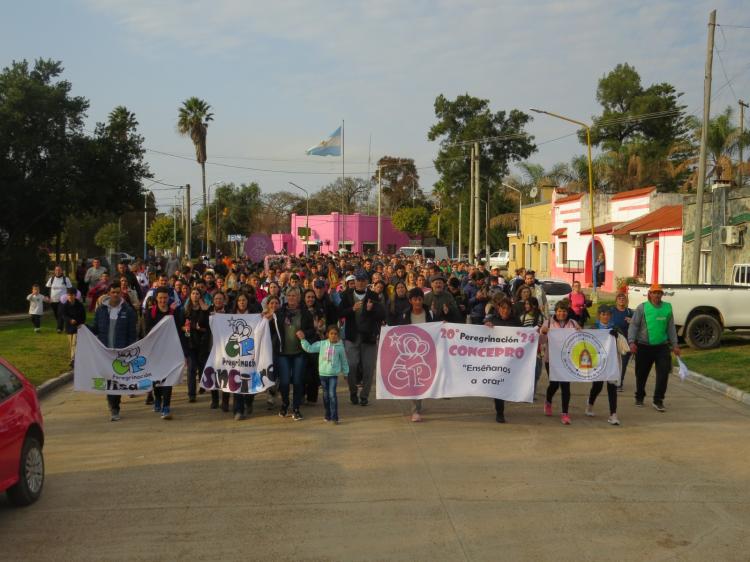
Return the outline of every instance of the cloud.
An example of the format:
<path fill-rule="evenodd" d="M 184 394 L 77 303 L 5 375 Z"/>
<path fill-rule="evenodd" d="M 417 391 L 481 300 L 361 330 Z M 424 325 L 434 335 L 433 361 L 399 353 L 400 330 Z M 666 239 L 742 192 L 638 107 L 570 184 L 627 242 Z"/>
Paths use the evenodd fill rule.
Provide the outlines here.
<path fill-rule="evenodd" d="M 343 2 L 216 0 L 210 3 L 178 0 L 83 0 L 95 11 L 118 22 L 132 43 L 158 57 L 177 50 L 205 68 L 230 62 L 236 74 L 247 72 L 254 87 L 271 89 L 273 101 L 254 121 L 290 124 L 265 133 L 262 140 L 242 136 L 242 132 L 226 130 L 232 139 L 251 149 L 289 151 L 290 137 L 303 148 L 313 142 L 344 114 L 356 133 L 352 158 L 366 158 L 367 133 L 372 132 L 378 152 L 396 153 L 396 148 L 428 165 L 437 147 L 425 139 L 433 120 L 432 103 L 440 92 L 451 98 L 465 92 L 491 100 L 493 110 L 539 106 L 584 120 L 598 112 L 595 96 L 597 80 L 621 61 L 635 65 L 645 84 L 666 81 L 675 85 L 692 111 L 700 111 L 707 16 L 714 3 L 721 21 L 749 21 L 739 0 L 695 1 L 671 0 L 615 3 L 586 0 L 510 1 L 470 0 Z M 747 58 L 747 37 L 727 30 L 726 49 L 722 54 L 730 77 L 741 71 Z M 544 145 L 533 159 L 547 165 L 583 152 L 575 138 Z M 540 142 L 571 132 L 568 124 L 538 116 L 529 129 Z M 749 89 L 748 72 L 736 80 L 736 91 Z M 716 104 L 730 103 L 729 88 L 724 88 Z M 726 81 L 715 63 L 717 84 Z M 219 131 L 218 115 L 214 133 Z"/>

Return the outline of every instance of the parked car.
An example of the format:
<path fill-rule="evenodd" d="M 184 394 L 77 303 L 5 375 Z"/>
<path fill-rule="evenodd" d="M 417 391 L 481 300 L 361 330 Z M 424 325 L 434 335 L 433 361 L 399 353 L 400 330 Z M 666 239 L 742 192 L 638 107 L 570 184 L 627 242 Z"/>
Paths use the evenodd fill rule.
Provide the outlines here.
<path fill-rule="evenodd" d="M 489 268 L 498 267 L 502 269 L 506 269 L 508 265 L 509 261 L 509 251 L 501 250 L 496 252 L 491 253 L 488 261 Z"/>
<path fill-rule="evenodd" d="M 662 285 L 664 292 L 664 300 L 671 304 L 678 335 L 684 338 L 690 346 L 699 349 L 711 349 L 719 346 L 724 329 L 733 330 L 750 328 L 750 286 L 734 285 L 676 285 Z M 630 307 L 634 308 L 647 300 L 649 285 L 636 284 L 628 287 Z"/>
<path fill-rule="evenodd" d="M 558 302 L 567 297 L 572 291 L 571 285 L 566 280 L 552 279 L 539 280 L 546 295 L 549 315 L 553 315 L 555 306 Z"/>
<path fill-rule="evenodd" d="M 18 506 L 30 505 L 40 497 L 43 488 L 45 471 L 42 450 L 44 442 L 43 420 L 35 388 L 17 369 L 0 356 L 0 493 L 5 491 L 11 503 Z"/>
<path fill-rule="evenodd" d="M 113 261 L 116 265 L 122 262 L 129 264 L 135 261 L 136 259 L 135 257 L 125 252 L 116 252 L 112 254 Z"/>

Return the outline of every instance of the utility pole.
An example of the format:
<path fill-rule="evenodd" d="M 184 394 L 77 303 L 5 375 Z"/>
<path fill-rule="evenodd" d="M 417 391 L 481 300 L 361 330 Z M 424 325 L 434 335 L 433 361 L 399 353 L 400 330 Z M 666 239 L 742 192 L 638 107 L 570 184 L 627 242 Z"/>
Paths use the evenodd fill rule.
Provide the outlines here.
<path fill-rule="evenodd" d="M 378 196 L 377 219 L 377 248 L 378 254 L 382 252 L 382 183 L 382 164 L 378 164 Z"/>
<path fill-rule="evenodd" d="M 458 259 L 461 260 L 462 238 L 462 203 L 459 203 L 458 229 Z"/>
<path fill-rule="evenodd" d="M 474 252 L 475 258 L 479 254 L 480 244 L 480 181 L 480 160 L 479 143 L 474 143 L 475 165 L 474 178 L 475 186 L 474 190 L 475 200 L 475 206 L 474 210 L 475 214 L 474 223 Z"/>
<path fill-rule="evenodd" d="M 490 249 L 489 232 L 490 191 L 488 186 L 485 213 L 485 258 L 489 264 Z"/>
<path fill-rule="evenodd" d="M 143 250 L 144 262 L 147 258 L 147 212 L 148 192 L 145 192 L 144 197 L 144 233 Z"/>
<path fill-rule="evenodd" d="M 470 183 L 469 216 L 468 242 L 467 247 L 468 258 L 470 263 L 474 263 L 473 239 L 474 231 L 474 207 L 475 203 L 474 196 L 474 147 L 471 147 L 470 170 Z"/>
<path fill-rule="evenodd" d="M 707 140 L 710 116 L 710 110 L 712 75 L 712 71 L 716 10 L 710 12 L 708 27 L 707 52 L 705 65 L 704 88 L 704 102 L 698 174 L 696 181 L 695 223 L 694 228 L 693 251 L 692 284 L 698 284 L 700 277 L 700 260 L 702 240 L 703 214 L 703 205 L 706 169 Z"/>
<path fill-rule="evenodd" d="M 742 141 L 744 133 L 744 109 L 750 107 L 747 103 L 742 100 L 738 100 L 740 109 L 740 131 L 739 154 L 738 181 L 738 187 L 742 189 L 743 183 L 743 171 L 742 169 L 744 164 L 743 157 L 743 141 Z"/>
<path fill-rule="evenodd" d="M 191 189 L 190 184 L 186 184 L 186 194 L 185 203 L 186 207 L 185 218 L 185 255 L 188 260 L 191 256 L 191 234 L 192 236 L 191 227 Z"/>
<path fill-rule="evenodd" d="M 173 245 L 175 253 L 175 257 L 177 254 L 177 241 L 176 237 L 177 227 L 177 195 L 174 196 L 173 219 Z"/>

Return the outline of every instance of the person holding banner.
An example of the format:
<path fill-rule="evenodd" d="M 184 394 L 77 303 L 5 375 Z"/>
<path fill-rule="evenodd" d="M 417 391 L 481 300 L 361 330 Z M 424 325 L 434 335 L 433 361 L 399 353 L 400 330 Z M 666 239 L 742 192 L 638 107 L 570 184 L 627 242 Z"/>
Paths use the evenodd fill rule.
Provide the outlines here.
<path fill-rule="evenodd" d="M 227 305 L 227 299 L 226 294 L 220 290 L 213 295 L 213 303 L 209 311 L 209 316 L 216 314 L 228 314 L 230 311 Z M 218 400 L 220 394 L 221 398 L 221 408 L 224 413 L 229 411 L 229 393 L 223 392 L 219 390 L 211 390 L 212 403 Z"/>
<path fill-rule="evenodd" d="M 668 378 L 672 369 L 670 349 L 678 358 L 681 354 L 678 344 L 671 304 L 662 301 L 663 293 L 662 286 L 655 282 L 649 289 L 648 300 L 637 307 L 631 320 L 628 331 L 628 340 L 631 351 L 635 356 L 636 384 L 635 405 L 642 408 L 645 395 L 645 387 L 653 364 L 655 365 L 656 379 L 652 405 L 659 412 L 665 411 L 663 402 L 667 388 Z"/>
<path fill-rule="evenodd" d="M 594 329 L 607 330 L 616 338 L 618 333 L 616 327 L 611 321 L 612 316 L 610 306 L 603 304 L 598 306 L 598 318 L 594 325 Z M 607 381 L 607 390 L 610 412 L 608 423 L 612 425 L 620 425 L 617 413 L 617 384 L 612 382 Z M 593 409 L 594 403 L 604 386 L 604 381 L 594 381 L 591 388 L 585 412 L 585 416 L 594 417 Z"/>
<path fill-rule="evenodd" d="M 255 394 L 242 394 L 238 392 L 233 394 L 233 413 L 235 421 L 242 421 L 252 414 Z M 256 314 L 262 312 L 254 297 L 254 292 L 248 293 L 242 291 L 237 296 L 232 314 L 242 315 L 243 314 Z M 212 408 L 218 407 L 218 392 L 220 391 L 212 391 Z M 217 395 L 215 401 L 213 396 L 215 392 Z"/>
<path fill-rule="evenodd" d="M 175 307 L 169 305 L 169 300 L 170 294 L 168 288 L 164 287 L 158 287 L 155 292 L 155 299 L 156 303 L 150 307 L 145 311 L 144 318 L 145 334 L 147 335 L 158 324 L 160 320 L 166 316 L 172 316 L 175 322 L 175 329 L 179 332 L 178 328 L 180 323 L 178 318 L 175 314 Z M 162 419 L 167 420 L 172 420 L 171 406 L 172 386 L 163 386 L 155 382 L 153 388 L 154 401 L 153 404 L 153 411 L 160 414 Z"/>
<path fill-rule="evenodd" d="M 550 371 L 549 360 L 549 348 L 546 344 L 546 334 L 553 329 L 572 329 L 579 330 L 581 329 L 576 321 L 568 317 L 569 311 L 569 302 L 566 298 L 556 303 L 555 307 L 554 316 L 548 319 L 543 325 L 540 331 L 541 335 L 540 341 L 540 345 L 545 344 L 545 350 L 544 355 L 545 365 L 549 376 Z M 570 425 L 571 421 L 568 413 L 570 400 L 570 382 L 562 381 L 550 381 L 546 391 L 546 397 L 544 407 L 544 414 L 547 416 L 552 416 L 552 400 L 559 387 L 562 393 L 562 403 L 561 422 L 565 425 Z"/>
<path fill-rule="evenodd" d="M 94 318 L 94 323 L 90 328 L 93 333 L 105 347 L 112 349 L 120 349 L 125 348 L 137 341 L 137 324 L 135 311 L 121 299 L 121 291 L 119 283 L 112 283 L 108 289 L 108 296 L 97 309 Z M 111 414 L 110 421 L 120 421 L 120 414 L 121 396 L 117 394 L 107 394 L 107 400 Z"/>
<path fill-rule="evenodd" d="M 430 309 L 424 308 L 424 294 L 421 288 L 416 287 L 409 290 L 409 296 L 410 308 L 403 312 L 396 325 L 406 325 L 437 321 L 433 313 Z M 411 422 L 422 422 L 422 399 L 412 400 L 412 413 Z"/>
<path fill-rule="evenodd" d="M 498 295 L 497 301 L 493 299 L 493 304 L 494 310 L 487 315 L 484 320 L 484 325 L 490 328 L 496 326 L 520 327 L 521 323 L 518 318 L 513 315 L 513 309 L 512 304 L 509 299 L 503 295 Z M 507 423 L 504 414 L 504 407 L 505 401 L 501 399 L 494 399 L 497 423 Z"/>

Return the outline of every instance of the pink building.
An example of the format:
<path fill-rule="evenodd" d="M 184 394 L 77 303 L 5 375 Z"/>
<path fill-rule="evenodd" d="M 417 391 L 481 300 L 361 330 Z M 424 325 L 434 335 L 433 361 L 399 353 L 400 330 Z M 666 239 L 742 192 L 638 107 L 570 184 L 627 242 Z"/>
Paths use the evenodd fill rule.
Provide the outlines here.
<path fill-rule="evenodd" d="M 335 212 L 328 215 L 309 215 L 309 227 L 311 231 L 308 243 L 310 252 L 317 251 L 324 253 L 332 253 L 342 248 L 357 253 L 375 252 L 377 248 L 377 216 L 359 214 L 345 215 Z M 306 227 L 308 216 L 291 214 L 291 233 L 272 234 L 272 239 L 276 253 L 285 250 L 290 254 L 297 255 L 305 253 L 305 237 L 298 235 L 300 228 Z M 408 235 L 393 228 L 390 217 L 381 217 L 382 237 L 382 250 L 387 253 L 395 253 L 399 247 L 408 245 L 410 239 Z"/>

